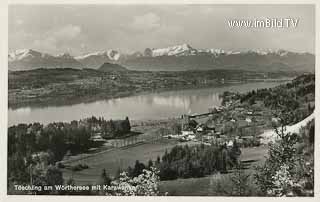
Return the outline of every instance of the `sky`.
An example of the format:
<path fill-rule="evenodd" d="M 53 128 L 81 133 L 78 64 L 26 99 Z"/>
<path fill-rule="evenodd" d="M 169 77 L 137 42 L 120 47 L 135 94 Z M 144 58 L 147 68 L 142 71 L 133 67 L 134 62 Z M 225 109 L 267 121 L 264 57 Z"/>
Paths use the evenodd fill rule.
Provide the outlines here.
<path fill-rule="evenodd" d="M 115 49 L 127 53 L 132 53 L 136 51 L 142 51 L 146 48 L 159 48 L 186 43 L 197 49 L 213 48 L 237 51 L 253 49 L 263 50 L 268 49 L 282 49 L 300 52 L 315 52 L 315 8 L 311 5 L 9 5 L 8 29 L 9 33 L 9 52 L 19 49 L 32 49 L 51 54 L 56 54 L 67 52 L 73 55 L 79 55 L 99 50 Z M 275 18 L 279 19 L 288 17 L 300 19 L 296 28 L 230 28 L 227 20 Z"/>

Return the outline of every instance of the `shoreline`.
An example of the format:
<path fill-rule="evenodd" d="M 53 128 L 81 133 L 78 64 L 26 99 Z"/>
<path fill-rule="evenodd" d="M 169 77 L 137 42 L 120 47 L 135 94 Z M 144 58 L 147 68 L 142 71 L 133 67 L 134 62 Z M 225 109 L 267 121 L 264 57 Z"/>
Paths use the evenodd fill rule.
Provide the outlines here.
<path fill-rule="evenodd" d="M 79 104 L 90 104 L 101 101 L 104 101 L 121 98 L 128 98 L 138 96 L 170 92 L 181 91 L 208 89 L 215 88 L 222 88 L 236 86 L 236 83 L 227 82 L 226 83 L 212 86 L 200 86 L 192 88 L 183 88 L 165 89 L 154 91 L 144 91 L 136 93 L 135 92 L 131 92 L 131 94 L 122 96 L 117 98 L 114 97 L 109 99 L 105 99 L 101 100 L 94 97 L 92 101 L 90 99 L 86 102 L 82 102 L 75 104 L 73 104 L 69 105 L 64 103 L 64 104 L 56 106 L 57 105 L 51 106 L 28 106 L 14 109 L 9 107 L 9 115 L 12 111 L 14 114 L 16 110 L 24 109 L 29 110 L 38 109 L 40 110 L 51 107 L 55 108 L 56 107 L 70 107 L 75 106 Z M 138 117 L 134 118 L 135 117 L 129 117 L 131 121 L 135 124 L 139 124 L 142 122 L 150 122 L 150 123 L 154 122 L 165 121 L 165 122 L 170 121 L 171 119 L 175 119 L 178 118 L 182 115 L 180 114 L 176 116 L 157 117 L 145 118 Z M 85 117 L 81 117 L 75 118 L 71 120 L 62 120 L 50 121 L 53 122 L 69 122 L 73 120 L 76 120 L 83 119 L 96 115 L 92 114 Z M 254 80 L 256 81 L 246 82 L 237 82 L 238 85 L 244 85 L 257 83 L 266 83 L 262 80 L 258 80 L 260 81 Z M 8 127 L 10 127 L 21 123 L 28 124 L 36 122 L 40 122 L 38 121 L 30 121 L 26 120 L 23 122 L 15 123 L 15 120 L 11 125 L 8 121 Z M 272 82 L 277 85 L 278 82 L 280 86 L 284 82 L 288 81 L 288 79 L 282 79 L 274 80 L 270 81 L 266 81 L 271 83 Z M 41 124 L 47 125 L 50 122 L 44 121 L 40 121 Z M 199 111 L 200 114 L 204 111 Z"/>
<path fill-rule="evenodd" d="M 199 85 L 190 87 L 188 86 L 182 86 L 170 88 L 163 88 L 151 90 L 147 90 L 126 92 L 118 92 L 118 94 L 113 96 L 102 94 L 104 93 L 99 93 L 93 97 L 89 96 L 83 97 L 65 97 L 61 98 L 53 97 L 37 98 L 29 100 L 23 98 L 22 101 L 16 102 L 11 103 L 8 99 L 8 110 L 16 110 L 22 108 L 38 108 L 53 107 L 66 106 L 70 106 L 78 104 L 85 104 L 94 102 L 102 100 L 109 100 L 130 97 L 145 95 L 149 94 L 158 93 L 168 92 L 182 90 L 192 90 L 212 88 L 217 88 L 231 86 L 237 84 L 257 83 L 270 82 L 280 82 L 278 83 L 289 81 L 294 78 L 289 78 L 271 79 L 248 79 L 244 81 L 238 80 L 230 80 L 223 83 L 217 83 L 206 85 Z M 19 100 L 17 97 L 15 100 Z M 10 89 L 9 92 L 10 95 Z"/>

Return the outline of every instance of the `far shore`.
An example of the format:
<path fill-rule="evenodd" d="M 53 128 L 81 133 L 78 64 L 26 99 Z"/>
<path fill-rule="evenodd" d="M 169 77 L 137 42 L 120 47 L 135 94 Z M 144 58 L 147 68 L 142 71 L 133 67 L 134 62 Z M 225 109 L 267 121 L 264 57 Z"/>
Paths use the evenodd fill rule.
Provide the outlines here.
<path fill-rule="evenodd" d="M 246 81 L 234 80 L 228 80 L 223 83 L 216 83 L 212 85 L 187 86 L 183 86 L 168 88 L 157 89 L 153 90 L 133 91 L 129 91 L 119 92 L 115 94 L 111 95 L 106 95 L 101 93 L 93 96 L 77 97 L 72 96 L 68 97 L 51 97 L 23 99 L 16 98 L 16 99 L 8 101 L 8 109 L 15 110 L 20 108 L 29 107 L 33 108 L 52 107 L 66 106 L 85 103 L 89 103 L 101 100 L 106 100 L 122 98 L 134 96 L 146 95 L 149 94 L 167 92 L 179 90 L 190 90 L 212 88 L 216 88 L 228 86 L 238 84 L 252 83 L 259 82 L 283 82 L 292 80 L 294 78 L 288 77 L 283 78 L 275 79 L 247 79 Z"/>

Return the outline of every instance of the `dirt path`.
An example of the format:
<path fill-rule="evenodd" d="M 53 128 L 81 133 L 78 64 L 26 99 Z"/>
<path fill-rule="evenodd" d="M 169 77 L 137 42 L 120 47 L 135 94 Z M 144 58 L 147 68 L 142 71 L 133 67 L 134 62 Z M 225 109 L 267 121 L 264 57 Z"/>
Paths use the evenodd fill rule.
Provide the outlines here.
<path fill-rule="evenodd" d="M 293 125 L 285 127 L 286 131 L 286 132 L 295 133 L 299 133 L 300 128 L 306 126 L 311 120 L 315 118 L 314 111 L 312 114 L 307 117 L 303 120 Z M 270 142 L 274 141 L 278 138 L 276 133 L 275 133 L 274 129 L 270 129 L 265 131 L 261 134 L 258 136 L 262 137 L 261 143 L 263 144 L 267 144 Z"/>

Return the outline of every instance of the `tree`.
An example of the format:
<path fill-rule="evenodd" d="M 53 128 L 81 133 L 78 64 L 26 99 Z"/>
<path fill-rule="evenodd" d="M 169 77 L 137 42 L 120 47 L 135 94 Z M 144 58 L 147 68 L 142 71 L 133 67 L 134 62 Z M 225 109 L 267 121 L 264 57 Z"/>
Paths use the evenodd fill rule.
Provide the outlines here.
<path fill-rule="evenodd" d="M 148 161 L 148 165 L 147 167 L 149 170 L 152 166 L 153 168 L 153 161 L 151 159 Z"/>
<path fill-rule="evenodd" d="M 101 183 L 100 184 L 106 185 L 110 185 L 111 181 L 112 181 L 110 177 L 107 173 L 105 169 L 102 170 L 101 179 Z"/>
<path fill-rule="evenodd" d="M 241 156 L 241 151 L 239 146 L 236 140 L 234 140 L 233 143 L 230 153 L 230 159 L 233 165 L 237 166 L 238 165 L 238 161 L 240 154 Z"/>
<path fill-rule="evenodd" d="M 74 181 L 73 177 L 71 177 L 67 180 L 66 184 L 69 185 L 75 185 L 75 179 Z"/>
<path fill-rule="evenodd" d="M 174 121 L 175 122 L 172 122 L 170 126 L 171 132 L 173 134 L 179 134 L 181 131 L 181 124 L 178 124 L 178 123 Z"/>
<path fill-rule="evenodd" d="M 249 174 L 245 174 L 245 172 L 242 167 L 242 165 L 240 162 L 239 165 L 238 163 L 234 172 L 230 177 L 230 179 L 233 183 L 233 186 L 232 195 L 239 196 L 249 196 L 250 194 L 248 190 L 249 180 L 250 175 Z"/>
<path fill-rule="evenodd" d="M 53 166 L 49 166 L 46 172 L 46 175 L 45 176 L 47 185 L 53 185 L 51 186 L 57 185 L 61 185 L 63 184 L 63 180 L 62 173 L 57 167 Z"/>
<path fill-rule="evenodd" d="M 133 177 L 135 177 L 142 173 L 142 172 L 146 167 L 144 164 L 139 162 L 139 160 L 136 160 L 136 161 L 132 174 Z"/>
<path fill-rule="evenodd" d="M 188 127 L 192 129 L 197 128 L 195 127 L 199 124 L 193 119 L 189 121 L 188 126 Z"/>
<path fill-rule="evenodd" d="M 158 175 L 159 171 L 155 168 L 154 169 L 152 166 L 150 170 L 144 169 L 141 174 L 136 177 L 129 177 L 126 172 L 122 172 L 120 175 L 119 179 L 117 180 L 112 181 L 110 187 L 109 185 L 107 190 L 106 195 L 125 196 L 155 196 L 159 195 L 159 190 L 158 186 L 160 181 L 160 179 Z"/>
<path fill-rule="evenodd" d="M 158 168 L 159 168 L 161 162 L 160 157 L 161 156 L 157 156 L 156 162 L 155 163 L 155 167 Z"/>
<path fill-rule="evenodd" d="M 115 136 L 116 130 L 115 124 L 114 123 L 112 119 L 109 120 L 111 121 L 107 121 L 102 124 L 102 137 L 108 139 L 106 138 L 111 138 Z"/>
<path fill-rule="evenodd" d="M 122 171 L 120 167 L 119 166 L 114 177 L 115 179 L 119 178 L 121 173 L 122 173 Z"/>
<path fill-rule="evenodd" d="M 144 56 L 148 57 L 152 57 L 152 50 L 150 48 L 146 48 L 144 52 Z"/>
<path fill-rule="evenodd" d="M 254 176 L 256 180 L 258 185 L 263 193 L 269 195 L 278 196 L 291 195 L 296 184 L 297 180 L 295 179 L 296 173 L 296 163 L 298 160 L 296 153 L 295 145 L 298 141 L 298 137 L 297 134 L 293 134 L 286 132 L 286 126 L 290 119 L 289 114 L 282 114 L 280 118 L 280 122 L 281 126 L 279 128 L 275 127 L 275 131 L 277 135 L 278 139 L 274 143 L 270 143 L 269 146 L 268 157 L 263 165 L 256 168 L 256 172 Z"/>
<path fill-rule="evenodd" d="M 226 148 L 226 145 L 224 145 L 221 149 L 221 172 L 223 173 L 227 173 L 227 168 L 228 156 L 228 152 Z"/>
<path fill-rule="evenodd" d="M 130 122 L 128 116 L 127 118 L 126 116 L 125 120 L 124 124 L 125 122 L 125 126 L 124 130 L 128 132 L 130 132 L 131 128 Z"/>

